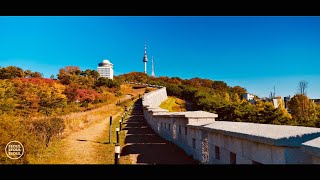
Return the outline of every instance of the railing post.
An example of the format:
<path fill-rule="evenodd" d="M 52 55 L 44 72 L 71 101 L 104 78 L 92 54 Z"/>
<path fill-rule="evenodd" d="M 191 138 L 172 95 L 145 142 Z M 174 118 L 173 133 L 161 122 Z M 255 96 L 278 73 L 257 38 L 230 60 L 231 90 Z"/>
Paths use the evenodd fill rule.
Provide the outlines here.
<path fill-rule="evenodd" d="M 120 132 L 122 129 L 122 120 L 121 119 L 119 120 L 120 124 Z"/>
<path fill-rule="evenodd" d="M 115 146 L 115 153 L 114 160 L 114 164 L 117 165 L 119 164 L 120 154 L 120 146 L 121 145 L 117 144 Z"/>

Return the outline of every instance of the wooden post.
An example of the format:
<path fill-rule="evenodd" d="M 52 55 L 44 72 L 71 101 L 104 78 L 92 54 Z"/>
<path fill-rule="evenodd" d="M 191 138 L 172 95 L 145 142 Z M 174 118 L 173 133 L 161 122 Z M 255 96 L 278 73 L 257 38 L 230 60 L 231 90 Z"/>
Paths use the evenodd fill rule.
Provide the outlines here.
<path fill-rule="evenodd" d="M 110 116 L 110 120 L 109 133 L 109 143 L 111 143 L 111 138 L 112 140 L 111 136 L 112 138 L 112 116 Z"/>
<path fill-rule="evenodd" d="M 119 144 L 119 128 L 116 128 L 116 143 Z"/>

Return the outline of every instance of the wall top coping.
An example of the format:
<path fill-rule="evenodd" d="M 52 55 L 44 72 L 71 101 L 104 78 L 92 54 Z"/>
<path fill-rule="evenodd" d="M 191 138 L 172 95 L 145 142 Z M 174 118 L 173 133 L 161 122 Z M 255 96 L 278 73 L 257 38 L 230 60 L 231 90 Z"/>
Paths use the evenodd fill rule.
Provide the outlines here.
<path fill-rule="evenodd" d="M 296 147 L 301 146 L 301 144 L 305 142 L 315 138 L 320 137 L 320 128 L 316 128 L 297 126 L 280 125 L 264 124 L 253 123 L 237 122 L 220 121 L 216 121 L 206 126 L 196 125 L 188 125 L 201 129 L 205 129 L 211 132 L 235 137 L 249 140 L 262 143 L 278 146 L 289 146 Z M 320 143 L 316 142 L 314 143 L 320 145 Z"/>
<path fill-rule="evenodd" d="M 317 138 L 316 138 L 312 140 L 308 141 L 304 143 L 303 142 L 302 149 L 302 150 L 312 155 L 320 157 L 320 137 L 319 137 Z"/>
<path fill-rule="evenodd" d="M 163 87 L 154 91 L 149 92 L 143 95 L 142 99 L 144 100 L 144 99 L 149 97 L 147 96 L 153 96 L 153 94 L 155 94 L 157 92 L 162 91 L 166 91 L 166 87 Z"/>
<path fill-rule="evenodd" d="M 168 112 L 168 110 L 160 108 L 156 109 L 152 109 L 150 110 L 151 109 L 147 110 L 150 111 L 153 113 L 164 112 Z"/>
<path fill-rule="evenodd" d="M 149 111 L 158 110 L 159 109 L 166 110 L 164 109 L 163 109 L 157 106 L 152 106 L 150 107 L 145 107 L 145 109 L 147 109 Z"/>
<path fill-rule="evenodd" d="M 155 114 L 156 116 L 171 117 L 178 117 L 195 118 L 215 118 L 219 116 L 216 114 L 211 113 L 203 111 L 188 111 L 186 112 L 164 112 L 160 113 L 160 112 Z"/>

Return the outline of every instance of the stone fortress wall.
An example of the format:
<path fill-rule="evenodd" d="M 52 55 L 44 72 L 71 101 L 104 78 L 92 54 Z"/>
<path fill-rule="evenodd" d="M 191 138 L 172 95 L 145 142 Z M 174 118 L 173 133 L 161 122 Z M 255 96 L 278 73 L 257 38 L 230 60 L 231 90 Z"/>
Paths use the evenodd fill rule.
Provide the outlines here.
<path fill-rule="evenodd" d="M 189 155 L 203 164 L 320 164 L 320 128 L 314 128 L 297 126 L 277 125 L 251 123 L 219 121 L 214 120 L 219 115 L 203 111 L 173 112 L 169 112 L 159 107 L 162 102 L 167 99 L 166 87 L 162 88 L 148 93 L 144 95 L 142 101 L 144 117 L 153 130 L 164 139 L 173 143 L 180 147 Z"/>

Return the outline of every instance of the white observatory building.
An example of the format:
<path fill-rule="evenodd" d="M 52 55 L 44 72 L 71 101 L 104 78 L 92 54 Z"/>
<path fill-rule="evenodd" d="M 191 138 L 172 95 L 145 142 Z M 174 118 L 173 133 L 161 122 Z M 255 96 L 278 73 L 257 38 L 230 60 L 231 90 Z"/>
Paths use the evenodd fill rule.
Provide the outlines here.
<path fill-rule="evenodd" d="M 103 60 L 102 62 L 98 64 L 97 71 L 100 75 L 100 77 L 105 77 L 109 79 L 112 79 L 113 81 L 113 64 L 109 62 L 111 61 L 107 60 Z"/>

